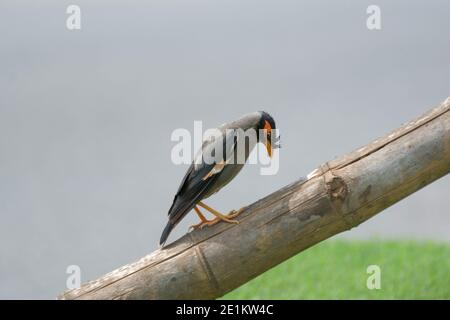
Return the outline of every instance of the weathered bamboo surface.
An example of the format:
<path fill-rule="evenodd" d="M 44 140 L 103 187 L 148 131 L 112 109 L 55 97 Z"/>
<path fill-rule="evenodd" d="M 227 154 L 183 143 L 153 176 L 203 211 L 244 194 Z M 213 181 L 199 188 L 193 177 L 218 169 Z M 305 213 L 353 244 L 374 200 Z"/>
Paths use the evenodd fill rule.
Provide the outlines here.
<path fill-rule="evenodd" d="M 446 175 L 450 170 L 450 97 L 444 103 L 419 118 L 404 125 L 390 134 L 340 158 L 327 162 L 308 175 L 307 179 L 301 179 L 248 206 L 239 217 L 240 225 L 222 223 L 189 233 L 170 245 L 146 256 L 138 261 L 122 267 L 94 281 L 89 282 L 76 289 L 68 291 L 59 296 L 60 299 L 211 299 L 219 297 L 305 249 L 340 232 L 353 228 L 393 204 L 437 179 Z"/>

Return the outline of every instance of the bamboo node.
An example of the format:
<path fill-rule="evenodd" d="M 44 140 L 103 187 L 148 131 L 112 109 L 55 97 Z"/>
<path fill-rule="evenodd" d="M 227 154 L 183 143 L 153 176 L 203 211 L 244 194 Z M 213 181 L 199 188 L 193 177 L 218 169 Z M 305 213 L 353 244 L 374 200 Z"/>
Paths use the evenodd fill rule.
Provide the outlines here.
<path fill-rule="evenodd" d="M 337 176 L 333 176 L 331 180 L 327 182 L 327 188 L 329 192 L 332 201 L 334 200 L 338 200 L 342 201 L 345 200 L 346 196 L 347 196 L 348 190 L 347 186 L 345 182 L 342 178 Z"/>

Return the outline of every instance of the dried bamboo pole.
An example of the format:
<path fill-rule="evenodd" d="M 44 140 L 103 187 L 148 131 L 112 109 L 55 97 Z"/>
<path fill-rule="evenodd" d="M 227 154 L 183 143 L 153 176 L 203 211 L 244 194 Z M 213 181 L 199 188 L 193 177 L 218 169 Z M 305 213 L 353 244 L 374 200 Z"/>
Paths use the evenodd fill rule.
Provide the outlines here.
<path fill-rule="evenodd" d="M 445 102 L 416 120 L 406 124 L 389 134 L 351 153 L 322 165 L 307 177 L 279 190 L 247 207 L 239 218 L 240 225 L 221 224 L 189 233 L 174 243 L 161 250 L 156 251 L 131 264 L 122 267 L 94 281 L 89 282 L 76 289 L 60 294 L 59 299 L 211 299 L 219 297 L 305 249 L 340 232 L 353 228 L 393 204 L 437 179 L 446 175 L 450 170 L 450 97 Z"/>

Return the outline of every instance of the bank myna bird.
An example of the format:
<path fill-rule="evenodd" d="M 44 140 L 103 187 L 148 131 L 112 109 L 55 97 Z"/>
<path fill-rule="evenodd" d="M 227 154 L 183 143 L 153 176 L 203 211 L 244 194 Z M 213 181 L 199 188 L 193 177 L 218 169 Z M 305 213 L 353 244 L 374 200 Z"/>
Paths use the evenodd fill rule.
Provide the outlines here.
<path fill-rule="evenodd" d="M 213 138 L 204 140 L 201 149 L 190 166 L 181 183 L 168 213 L 169 220 L 160 238 L 160 246 L 164 245 L 171 231 L 183 218 L 193 208 L 201 220 L 199 224 L 192 226 L 194 229 L 212 225 L 220 221 L 231 223 L 239 223 L 234 218 L 241 212 L 233 210 L 230 214 L 225 215 L 203 203 L 202 201 L 217 192 L 231 181 L 241 170 L 256 144 L 260 142 L 265 144 L 268 155 L 272 158 L 272 149 L 280 147 L 277 143 L 279 137 L 272 136 L 276 128 L 274 119 L 268 113 L 261 111 L 248 114 L 233 122 L 224 124 L 216 130 L 218 134 Z M 201 212 L 199 206 L 213 214 L 216 218 L 208 221 Z M 205 154 L 213 155 L 214 159 L 205 158 Z M 247 132 L 255 132 L 253 140 Z M 216 157 L 219 150 L 223 155 Z"/>

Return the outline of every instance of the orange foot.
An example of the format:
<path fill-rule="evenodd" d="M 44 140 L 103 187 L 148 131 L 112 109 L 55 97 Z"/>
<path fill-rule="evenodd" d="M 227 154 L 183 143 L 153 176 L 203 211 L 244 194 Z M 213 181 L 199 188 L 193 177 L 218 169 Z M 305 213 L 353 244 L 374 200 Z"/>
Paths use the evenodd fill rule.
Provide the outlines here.
<path fill-rule="evenodd" d="M 243 212 L 245 208 L 244 207 L 237 210 L 232 210 L 225 216 L 228 218 L 234 218 L 238 216 Z"/>
<path fill-rule="evenodd" d="M 211 226 L 219 222 L 221 220 L 217 218 L 216 218 L 212 220 L 205 220 L 200 221 L 200 223 L 193 225 L 192 224 L 189 228 L 189 232 L 191 230 L 199 229 L 203 229 L 206 226 Z"/>
<path fill-rule="evenodd" d="M 221 214 L 215 210 L 208 207 L 206 208 L 208 209 L 212 209 L 208 211 L 210 211 L 217 217 L 211 220 L 207 220 L 201 213 L 197 207 L 194 207 L 194 208 L 196 212 L 199 216 L 201 220 L 199 224 L 191 225 L 188 230 L 202 229 L 206 226 L 211 226 L 216 224 L 221 221 L 224 221 L 228 223 L 239 224 L 239 222 L 240 221 L 232 219 L 239 215 L 243 212 L 244 208 L 242 208 L 236 211 L 237 210 L 232 210 L 229 214 L 225 215 Z"/>

